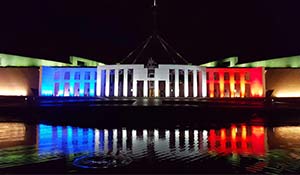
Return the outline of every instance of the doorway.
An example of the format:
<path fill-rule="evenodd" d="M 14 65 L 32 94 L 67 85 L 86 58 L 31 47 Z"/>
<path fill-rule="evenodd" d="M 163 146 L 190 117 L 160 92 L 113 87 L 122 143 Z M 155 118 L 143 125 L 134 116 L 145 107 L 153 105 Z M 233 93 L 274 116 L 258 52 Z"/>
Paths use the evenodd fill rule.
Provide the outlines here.
<path fill-rule="evenodd" d="M 64 96 L 70 96 L 70 84 L 69 83 L 65 83 L 64 86 Z"/>
<path fill-rule="evenodd" d="M 55 83 L 54 90 L 54 96 L 59 96 L 59 83 Z"/>
<path fill-rule="evenodd" d="M 148 97 L 154 97 L 154 81 L 148 81 Z"/>
<path fill-rule="evenodd" d="M 143 90 L 144 82 L 142 81 L 137 81 L 137 97 L 143 97 Z"/>
<path fill-rule="evenodd" d="M 85 83 L 84 86 L 84 96 L 89 96 L 90 94 L 90 83 Z"/>
<path fill-rule="evenodd" d="M 76 82 L 74 85 L 74 96 L 80 96 L 80 83 Z"/>
<path fill-rule="evenodd" d="M 165 81 L 159 81 L 159 97 L 165 97 Z"/>

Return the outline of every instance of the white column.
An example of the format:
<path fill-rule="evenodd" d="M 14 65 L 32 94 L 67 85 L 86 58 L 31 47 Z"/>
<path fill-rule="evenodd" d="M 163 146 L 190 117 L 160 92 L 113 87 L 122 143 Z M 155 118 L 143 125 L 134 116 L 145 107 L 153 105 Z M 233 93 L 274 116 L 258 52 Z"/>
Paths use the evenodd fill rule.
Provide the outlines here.
<path fill-rule="evenodd" d="M 140 72 L 136 72 L 139 70 L 135 70 L 133 67 L 132 72 L 132 95 L 133 97 L 137 97 L 137 79 L 136 74 Z"/>
<path fill-rule="evenodd" d="M 197 97 L 198 96 L 197 91 L 197 69 L 193 69 L 193 97 Z"/>
<path fill-rule="evenodd" d="M 154 93 L 155 97 L 157 97 L 159 96 L 159 87 L 158 80 L 155 80 L 154 83 L 154 91 L 155 95 Z"/>
<path fill-rule="evenodd" d="M 168 76 L 168 79 L 166 80 L 166 82 L 165 82 L 165 95 L 166 97 L 170 97 L 170 81 L 169 81 L 169 76 Z M 169 74 L 168 74 L 169 75 Z"/>
<path fill-rule="evenodd" d="M 148 81 L 146 80 L 144 80 L 143 87 L 143 95 L 144 97 L 148 97 Z"/>
<path fill-rule="evenodd" d="M 106 69 L 106 79 L 105 92 L 105 96 L 109 97 L 107 96 L 109 96 L 110 84 L 110 70 L 108 69 Z"/>
<path fill-rule="evenodd" d="M 175 69 L 175 97 L 179 97 L 179 69 Z"/>
<path fill-rule="evenodd" d="M 118 96 L 118 92 L 119 78 L 119 69 L 115 69 L 114 85 L 114 96 L 117 97 Z"/>
<path fill-rule="evenodd" d="M 188 69 L 185 69 L 184 72 L 184 96 L 187 97 L 188 97 L 189 93 L 189 89 L 188 78 Z"/>
<path fill-rule="evenodd" d="M 123 96 L 126 97 L 127 97 L 128 93 L 128 69 L 123 69 L 123 77 L 124 75 L 123 80 Z"/>
<path fill-rule="evenodd" d="M 102 71 L 98 66 L 97 71 L 97 79 L 96 86 L 97 84 L 96 90 L 96 94 L 97 96 L 101 96 L 101 86 L 102 78 L 101 80 L 102 76 L 102 73 L 101 75 Z"/>
<path fill-rule="evenodd" d="M 207 82 L 206 73 L 206 69 L 205 68 L 201 70 L 202 74 L 202 97 L 207 97 Z"/>

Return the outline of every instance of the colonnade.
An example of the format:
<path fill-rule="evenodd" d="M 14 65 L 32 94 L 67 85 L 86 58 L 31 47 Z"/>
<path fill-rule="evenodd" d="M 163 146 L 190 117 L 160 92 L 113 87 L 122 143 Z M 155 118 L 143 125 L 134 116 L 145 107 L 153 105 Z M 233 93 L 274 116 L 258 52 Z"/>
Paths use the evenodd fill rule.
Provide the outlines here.
<path fill-rule="evenodd" d="M 185 65 L 159 65 L 159 67 L 154 69 L 154 77 L 149 77 L 148 72 L 149 70 L 142 65 L 107 65 L 105 66 L 98 66 L 97 73 L 97 96 L 113 96 L 117 97 L 121 94 L 125 97 L 129 96 L 128 91 L 133 94 L 129 95 L 137 98 L 138 94 L 138 91 L 143 91 L 142 97 L 148 97 L 153 95 L 149 95 L 150 91 L 154 90 L 154 97 L 160 97 L 163 91 L 163 97 L 171 97 L 171 91 L 174 91 L 173 97 L 180 97 L 180 90 L 183 90 L 183 97 L 206 97 L 206 77 L 205 68 L 197 66 Z M 111 82 L 111 72 L 114 71 L 114 79 L 112 84 Z M 183 71 L 183 82 L 180 82 L 180 72 Z M 174 73 L 174 80 L 171 81 L 170 76 L 172 70 Z M 128 72 L 130 70 L 131 74 L 130 83 L 128 77 Z M 189 83 L 189 74 L 192 74 L 192 78 Z M 172 90 L 170 88 L 170 83 L 174 83 Z M 180 89 L 180 83 L 183 83 L 183 89 Z M 114 90 L 111 93 L 111 85 L 113 85 Z M 139 84 L 138 83 L 144 84 L 138 89 Z M 192 96 L 189 95 L 190 88 L 192 92 Z M 119 85 L 122 85 L 122 89 L 119 88 Z M 122 79 L 122 84 L 120 84 L 120 79 Z M 122 71 L 121 75 L 118 71 Z M 192 84 L 192 87 L 189 86 Z M 162 83 L 162 87 L 160 86 Z M 120 93 L 119 91 L 123 91 Z"/>

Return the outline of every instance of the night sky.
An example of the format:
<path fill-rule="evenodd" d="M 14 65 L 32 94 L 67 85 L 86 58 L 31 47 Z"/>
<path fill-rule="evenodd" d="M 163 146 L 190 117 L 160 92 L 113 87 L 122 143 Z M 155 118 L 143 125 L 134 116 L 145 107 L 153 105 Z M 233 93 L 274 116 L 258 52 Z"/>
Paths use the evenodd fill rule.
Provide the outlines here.
<path fill-rule="evenodd" d="M 144 41 L 152 32 L 153 26 L 151 8 L 152 0 L 106 0 L 90 1 L 84 0 L 80 1 L 48 0 L 11 0 L 6 2 L 1 0 L 0 22 L 0 52 L 56 60 L 67 61 L 69 55 L 74 55 L 94 59 L 109 64 L 119 62 Z M 191 63 L 198 64 L 213 60 L 225 58 L 231 56 L 239 56 L 242 62 L 261 59 L 296 55 L 300 55 L 300 0 L 293 0 L 206 0 L 196 0 L 192 1 L 186 0 L 179 1 L 169 0 L 157 0 L 158 8 L 158 27 L 162 37 L 178 52 Z"/>

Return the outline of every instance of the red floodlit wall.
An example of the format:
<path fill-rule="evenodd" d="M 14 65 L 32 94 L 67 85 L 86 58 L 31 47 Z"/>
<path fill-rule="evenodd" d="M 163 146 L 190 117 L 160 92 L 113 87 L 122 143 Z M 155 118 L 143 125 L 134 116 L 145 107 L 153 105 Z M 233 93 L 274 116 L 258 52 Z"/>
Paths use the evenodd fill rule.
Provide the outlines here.
<path fill-rule="evenodd" d="M 207 74 L 207 96 L 210 97 L 243 97 L 241 98 L 248 97 L 264 97 L 265 93 L 265 81 L 264 68 L 260 67 L 256 68 L 206 68 Z"/>

